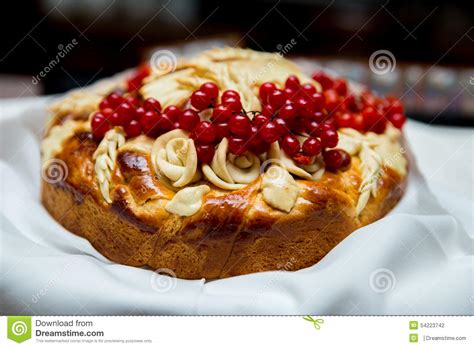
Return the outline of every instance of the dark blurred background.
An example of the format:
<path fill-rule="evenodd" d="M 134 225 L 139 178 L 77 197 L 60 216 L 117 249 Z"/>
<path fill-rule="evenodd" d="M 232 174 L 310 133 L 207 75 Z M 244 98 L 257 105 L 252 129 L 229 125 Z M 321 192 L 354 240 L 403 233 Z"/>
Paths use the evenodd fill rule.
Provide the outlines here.
<path fill-rule="evenodd" d="M 388 1 L 366 0 L 362 1 L 290 0 L 273 1 L 257 0 L 224 1 L 184 0 L 52 0 L 22 1 L 3 1 L 0 24 L 1 42 L 0 97 L 13 98 L 56 93 L 83 86 L 145 61 L 155 49 L 167 48 L 179 55 L 187 55 L 206 48 L 225 45 L 249 47 L 258 50 L 279 51 L 289 58 L 295 59 L 308 68 L 327 67 L 342 75 L 363 83 L 380 92 L 399 95 L 407 106 L 408 116 L 428 122 L 458 125 L 474 125 L 474 6 L 472 1 Z"/>

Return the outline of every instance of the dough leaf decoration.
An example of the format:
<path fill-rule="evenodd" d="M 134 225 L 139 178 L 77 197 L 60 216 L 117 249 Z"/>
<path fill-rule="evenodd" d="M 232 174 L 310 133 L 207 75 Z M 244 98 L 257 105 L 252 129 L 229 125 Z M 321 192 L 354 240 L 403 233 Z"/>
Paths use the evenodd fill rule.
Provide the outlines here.
<path fill-rule="evenodd" d="M 363 178 L 359 189 L 360 193 L 356 208 L 356 214 L 359 215 L 366 205 L 369 199 L 371 194 L 375 197 L 377 193 L 378 176 L 380 175 L 381 163 L 382 161 L 380 157 L 367 143 L 363 143 L 359 154 L 361 162 L 361 165 L 360 165 Z"/>
<path fill-rule="evenodd" d="M 407 163 L 404 154 L 404 150 L 399 143 L 401 132 L 393 126 L 388 125 L 385 133 L 380 135 L 372 132 L 363 134 L 354 129 L 348 128 L 340 129 L 338 147 L 344 150 L 353 156 L 359 156 L 361 162 L 360 167 L 361 167 L 362 181 L 359 189 L 360 195 L 356 207 L 356 212 L 358 216 L 366 206 L 370 196 L 376 197 L 378 189 L 378 182 L 379 178 L 383 173 L 383 166 L 390 167 L 404 177 L 406 174 Z"/>
<path fill-rule="evenodd" d="M 118 149 L 125 144 L 125 136 L 121 128 L 117 127 L 107 132 L 94 153 L 93 158 L 95 161 L 95 171 L 101 193 L 106 202 L 110 204 L 112 201 L 110 195 L 110 185 L 112 172 L 114 168 L 117 155 Z"/>
<path fill-rule="evenodd" d="M 195 214 L 201 209 L 203 196 L 210 191 L 210 187 L 206 185 L 199 185 L 201 186 L 188 187 L 184 188 L 177 192 L 171 200 L 165 205 L 165 209 L 170 213 L 175 214 L 181 216 L 190 216 Z"/>
<path fill-rule="evenodd" d="M 278 165 L 271 165 L 264 174 L 262 180 L 262 193 L 263 199 L 266 203 L 274 208 L 287 212 L 290 212 L 294 206 L 299 195 L 300 188 L 292 176 L 288 172 L 286 169 Z"/>

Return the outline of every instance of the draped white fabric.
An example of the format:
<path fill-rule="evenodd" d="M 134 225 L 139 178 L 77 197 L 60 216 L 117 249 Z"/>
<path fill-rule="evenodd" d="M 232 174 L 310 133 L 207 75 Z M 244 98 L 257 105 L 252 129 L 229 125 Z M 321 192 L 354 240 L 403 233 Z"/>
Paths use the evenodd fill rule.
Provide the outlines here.
<path fill-rule="evenodd" d="M 52 219 L 39 201 L 40 164 L 39 143 L 45 118 L 44 108 L 47 99 L 1 101 L 0 134 L 0 207 L 0 314 L 218 314 L 414 314 L 474 314 L 473 197 L 473 131 L 427 126 L 412 121 L 407 124 L 406 135 L 411 151 L 409 183 L 401 203 L 385 218 L 355 232 L 336 247 L 318 264 L 297 272 L 267 272 L 214 281 L 173 279 L 147 270 L 112 263 L 99 254 L 87 241 L 68 232 Z M 431 193 L 426 181 L 437 196 Z M 427 180 L 419 173 L 420 167 Z"/>

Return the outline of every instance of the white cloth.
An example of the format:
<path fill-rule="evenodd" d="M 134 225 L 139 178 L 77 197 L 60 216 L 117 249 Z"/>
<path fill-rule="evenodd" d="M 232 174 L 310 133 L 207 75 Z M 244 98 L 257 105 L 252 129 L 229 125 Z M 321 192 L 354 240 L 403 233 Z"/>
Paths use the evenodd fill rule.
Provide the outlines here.
<path fill-rule="evenodd" d="M 388 216 L 355 232 L 336 247 L 317 265 L 295 272 L 266 272 L 206 282 L 202 280 L 190 281 L 161 276 L 149 270 L 124 266 L 107 261 L 87 241 L 68 232 L 50 217 L 39 201 L 40 164 L 39 143 L 44 122 L 46 98 L 1 102 L 0 133 L 1 140 L 0 161 L 0 230 L 0 314 L 29 314 L 56 315 L 93 314 L 321 314 L 473 314 L 474 303 L 473 200 L 473 131 L 423 125 L 410 121 L 406 128 L 407 139 L 418 160 L 418 166 L 412 158 L 408 186 L 401 202 Z M 419 165 L 442 204 L 433 196 L 419 170 Z"/>

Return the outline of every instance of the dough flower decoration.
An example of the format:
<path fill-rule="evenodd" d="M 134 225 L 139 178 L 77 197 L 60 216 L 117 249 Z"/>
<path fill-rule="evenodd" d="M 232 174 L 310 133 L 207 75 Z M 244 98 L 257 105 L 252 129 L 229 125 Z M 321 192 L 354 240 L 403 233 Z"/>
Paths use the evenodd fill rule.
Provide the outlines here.
<path fill-rule="evenodd" d="M 100 191 L 103 197 L 108 204 L 112 203 L 110 195 L 110 184 L 112 177 L 112 171 L 114 168 L 117 155 L 118 149 L 125 144 L 125 136 L 122 129 L 118 127 L 115 127 L 105 133 L 104 137 L 101 141 L 93 155 L 93 159 L 95 160 L 95 164 L 94 168 L 99 185 Z"/>
<path fill-rule="evenodd" d="M 206 178 L 212 183 L 218 187 L 227 190 L 239 190 L 258 178 L 260 174 L 260 160 L 256 155 L 248 151 L 241 155 L 237 155 L 233 154 L 228 151 L 229 145 L 227 138 L 223 138 L 219 144 L 211 163 L 202 165 L 202 170 Z"/>
<path fill-rule="evenodd" d="M 162 135 L 156 139 L 152 147 L 151 154 L 152 165 L 155 171 L 163 182 L 170 184 L 173 188 L 180 188 L 185 186 L 200 179 L 201 175 L 198 169 L 198 160 L 194 141 L 188 137 L 188 133 L 180 129 L 176 129 Z"/>

